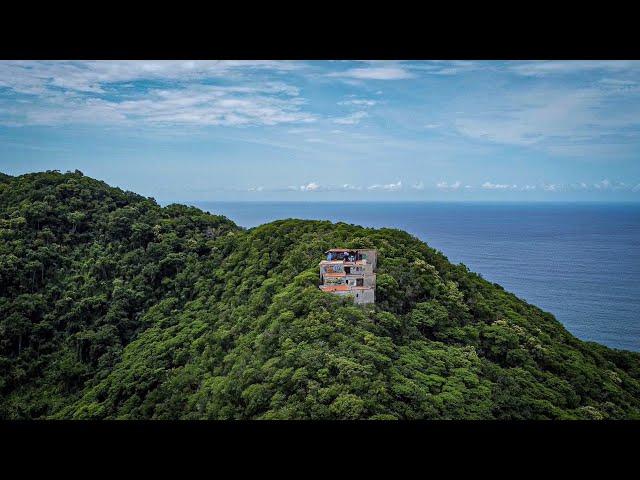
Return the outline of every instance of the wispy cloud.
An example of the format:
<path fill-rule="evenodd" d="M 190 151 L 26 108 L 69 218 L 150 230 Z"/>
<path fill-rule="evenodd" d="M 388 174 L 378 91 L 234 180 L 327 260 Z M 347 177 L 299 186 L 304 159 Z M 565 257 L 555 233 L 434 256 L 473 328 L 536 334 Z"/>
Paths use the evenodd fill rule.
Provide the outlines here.
<path fill-rule="evenodd" d="M 375 67 L 352 68 L 344 71 L 328 73 L 328 76 L 333 77 L 351 78 L 361 80 L 399 80 L 413 78 L 414 76 L 409 70 L 400 66 L 389 66 Z"/>
<path fill-rule="evenodd" d="M 456 181 L 452 183 L 449 183 L 445 181 L 441 181 L 436 184 L 436 189 L 447 191 L 458 190 L 461 186 L 462 185 L 460 181 Z"/>
<path fill-rule="evenodd" d="M 542 183 L 537 185 L 533 184 L 527 184 L 518 186 L 517 184 L 485 182 L 481 186 L 481 188 L 487 190 L 524 191 L 528 192 L 537 190 L 545 192 L 568 192 L 566 191 L 581 192 L 590 191 L 594 192 L 635 191 L 633 186 L 619 181 L 611 181 L 606 178 L 601 181 L 593 183 L 582 182 L 564 183 Z"/>
<path fill-rule="evenodd" d="M 465 136 L 478 140 L 511 145 L 542 148 L 555 153 L 563 152 L 575 155 L 583 154 L 593 147 L 593 142 L 611 141 L 612 136 L 619 135 L 614 142 L 623 143 L 634 140 L 619 136 L 626 129 L 640 127 L 640 120 L 630 102 L 620 103 L 614 92 L 593 88 L 568 89 L 563 87 L 542 88 L 504 92 L 493 92 L 486 99 L 486 103 L 472 104 L 466 113 L 458 114 L 453 122 L 458 132 Z M 640 99 L 640 94 L 632 100 L 637 103 Z"/>
<path fill-rule="evenodd" d="M 498 183 L 487 181 L 477 186 L 464 184 L 460 181 L 451 182 L 441 181 L 435 184 L 436 189 L 443 192 L 470 191 L 476 190 L 480 191 L 515 192 L 543 192 L 552 193 L 573 191 L 574 192 L 613 192 L 617 191 L 640 192 L 640 184 L 628 184 L 623 182 L 604 179 L 596 183 L 578 182 L 564 184 L 547 182 L 536 184 L 531 183 L 519 185 L 514 183 Z M 248 191 L 253 192 L 280 191 L 287 190 L 295 192 L 359 192 L 363 193 L 377 191 L 386 192 L 411 191 L 409 190 L 422 191 L 426 189 L 423 181 L 418 181 L 405 188 L 401 180 L 385 184 L 373 184 L 365 188 L 359 185 L 347 183 L 341 184 L 322 184 L 318 182 L 308 182 L 298 186 L 290 186 L 286 188 L 266 188 L 262 186 L 249 188 Z"/>
<path fill-rule="evenodd" d="M 458 75 L 475 71 L 487 68 L 486 64 L 482 62 L 463 60 L 432 60 L 411 65 L 411 70 L 429 75 L 444 76 Z"/>
<path fill-rule="evenodd" d="M 257 87 L 230 87 L 203 85 L 196 85 L 179 88 L 151 90 L 136 98 L 112 100 L 78 95 L 65 95 L 61 94 L 50 96 L 43 103 L 6 110 L 0 122 L 29 125 L 56 125 L 82 123 L 129 123 L 207 125 L 232 126 L 273 125 L 284 123 L 312 123 L 316 118 L 313 114 L 300 110 L 305 101 L 298 97 L 296 91 L 283 84 L 272 83 Z"/>
<path fill-rule="evenodd" d="M 366 111 L 358 111 L 343 117 L 335 118 L 333 121 L 334 123 L 346 125 L 352 125 L 357 124 L 363 119 L 369 115 Z"/>
<path fill-rule="evenodd" d="M 603 85 L 608 85 L 610 86 L 623 88 L 624 87 L 633 87 L 638 86 L 639 82 L 635 80 L 624 79 L 612 78 L 602 78 L 599 83 Z"/>
<path fill-rule="evenodd" d="M 487 181 L 480 186 L 484 189 L 493 190 L 513 190 L 517 189 L 517 185 L 513 184 L 504 184 L 494 183 Z"/>
<path fill-rule="evenodd" d="M 299 96 L 299 87 L 277 80 L 278 73 L 304 70 L 307 65 L 297 62 L 257 61 L 0 61 L 0 94 L 4 89 L 18 96 L 0 96 L 0 124 L 12 126 L 29 125 L 102 124 L 172 124 L 238 126 L 306 122 L 313 121 L 317 116 L 303 110 L 306 101 Z M 271 76 L 255 82 L 255 72 L 268 72 Z"/>
<path fill-rule="evenodd" d="M 586 71 L 620 72 L 629 71 L 640 71 L 640 61 L 596 61 L 598 60 L 588 61 L 559 61 L 530 61 L 516 62 L 510 65 L 508 69 L 513 72 L 521 75 L 532 76 L 538 76 L 582 73 Z"/>
<path fill-rule="evenodd" d="M 310 192 L 317 191 L 321 189 L 321 187 L 318 183 L 314 182 L 310 182 L 305 185 L 300 186 L 300 190 Z"/>
<path fill-rule="evenodd" d="M 338 102 L 338 105 L 344 105 L 351 106 L 349 105 L 358 106 L 373 106 L 377 104 L 378 102 L 374 100 L 366 99 L 350 99 L 352 100 L 347 100 Z"/>
<path fill-rule="evenodd" d="M 362 191 L 363 187 L 347 183 L 338 185 L 331 184 L 329 185 L 323 185 L 317 182 L 309 182 L 299 186 L 290 186 L 285 189 L 290 191 L 309 192 L 334 192 L 338 191 L 347 192 L 353 192 Z M 282 190 L 277 188 L 273 191 L 280 191 Z"/>
<path fill-rule="evenodd" d="M 373 191 L 379 190 L 384 191 L 398 191 L 402 189 L 402 183 L 400 180 L 395 183 L 383 184 L 374 184 L 367 187 L 368 190 Z"/>
<path fill-rule="evenodd" d="M 608 179 L 603 179 L 603 180 L 594 184 L 593 187 L 597 190 L 626 190 L 630 189 L 634 191 L 631 185 L 626 184 L 625 182 L 615 181 L 611 181 Z"/>
<path fill-rule="evenodd" d="M 0 85 L 22 93 L 39 94 L 58 89 L 95 93 L 106 93 L 109 85 L 142 80 L 155 80 L 192 81 L 196 79 L 234 76 L 240 76 L 247 72 L 259 70 L 281 71 L 285 72 L 304 68 L 304 64 L 284 61 L 150 61 L 125 60 L 121 61 L 12 61 L 0 62 Z"/>
<path fill-rule="evenodd" d="M 481 190 L 533 192 L 537 190 L 548 192 L 588 190 L 593 191 L 612 191 L 617 190 L 640 191 L 640 185 L 635 186 L 616 181 L 604 180 L 591 184 L 583 182 L 569 184 L 555 183 L 527 184 L 520 185 L 512 183 L 496 183 L 488 181 L 476 186 L 464 184 L 460 181 L 451 182 L 441 181 L 434 184 L 437 190 L 444 191 L 473 190 L 477 188 Z M 401 180 L 385 184 L 373 184 L 365 188 L 354 184 L 322 185 L 317 182 L 311 182 L 298 186 L 291 186 L 287 189 L 294 191 L 316 192 L 321 191 L 350 191 L 354 192 L 373 191 L 399 191 L 405 188 Z M 424 182 L 419 181 L 410 185 L 408 189 L 420 191 L 426 190 Z"/>

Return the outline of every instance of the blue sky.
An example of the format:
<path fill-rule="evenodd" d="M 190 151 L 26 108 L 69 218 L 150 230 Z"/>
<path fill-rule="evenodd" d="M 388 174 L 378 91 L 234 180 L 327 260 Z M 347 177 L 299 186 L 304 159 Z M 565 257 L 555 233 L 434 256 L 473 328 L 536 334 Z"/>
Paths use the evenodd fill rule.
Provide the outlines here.
<path fill-rule="evenodd" d="M 570 200 L 605 201 L 640 201 L 640 61 L 357 61 L 0 61 L 0 171 L 15 174 L 51 169 L 76 170 L 162 201 L 221 200 L 437 200 L 539 201 Z"/>

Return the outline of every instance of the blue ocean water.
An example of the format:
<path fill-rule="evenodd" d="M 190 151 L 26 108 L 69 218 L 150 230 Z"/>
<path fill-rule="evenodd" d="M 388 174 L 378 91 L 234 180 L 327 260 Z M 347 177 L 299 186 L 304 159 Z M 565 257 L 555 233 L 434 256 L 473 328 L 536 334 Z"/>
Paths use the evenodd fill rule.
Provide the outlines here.
<path fill-rule="evenodd" d="M 373 227 L 393 227 L 406 230 L 442 252 L 454 263 L 462 262 L 488 280 L 501 284 L 505 289 L 553 314 L 577 337 L 617 348 L 640 351 L 640 204 L 456 203 L 409 202 L 395 203 L 361 202 L 346 203 L 322 202 L 193 202 L 196 206 L 217 214 L 223 214 L 242 226 L 251 227 L 277 219 L 294 218 L 339 221 Z"/>

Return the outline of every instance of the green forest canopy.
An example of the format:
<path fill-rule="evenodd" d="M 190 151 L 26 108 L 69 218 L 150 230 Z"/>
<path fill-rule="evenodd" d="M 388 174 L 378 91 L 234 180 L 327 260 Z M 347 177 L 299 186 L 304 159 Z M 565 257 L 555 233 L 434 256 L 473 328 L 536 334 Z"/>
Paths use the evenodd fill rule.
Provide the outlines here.
<path fill-rule="evenodd" d="M 154 200 L 115 188 L 77 172 L 50 171 L 13 177 L 0 174 L 0 418 L 149 419 L 595 419 L 640 418 L 640 355 L 577 340 L 551 315 L 446 259 L 444 255 L 401 230 L 375 229 L 325 221 L 280 220 L 245 231 L 226 218 L 181 205 L 159 206 Z M 378 248 L 379 256 L 376 304 L 364 306 L 319 291 L 317 266 L 325 250 L 335 246 Z"/>

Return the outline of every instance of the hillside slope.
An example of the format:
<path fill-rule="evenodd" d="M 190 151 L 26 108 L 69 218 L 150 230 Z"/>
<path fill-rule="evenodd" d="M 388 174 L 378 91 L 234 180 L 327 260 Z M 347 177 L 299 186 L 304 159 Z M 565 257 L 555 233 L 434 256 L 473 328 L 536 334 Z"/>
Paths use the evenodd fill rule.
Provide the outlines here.
<path fill-rule="evenodd" d="M 4 178 L 0 185 L 0 418 L 145 418 L 174 419 L 310 418 L 445 419 L 640 418 L 640 355 L 580 341 L 567 332 L 554 317 L 504 291 L 402 231 L 391 229 L 369 229 L 342 223 L 285 219 L 244 231 L 225 218 L 176 204 L 161 209 L 154 201 L 75 173 L 49 172 Z M 326 249 L 334 246 L 378 248 L 379 252 L 377 304 L 362 307 L 318 290 L 317 264 Z"/>

